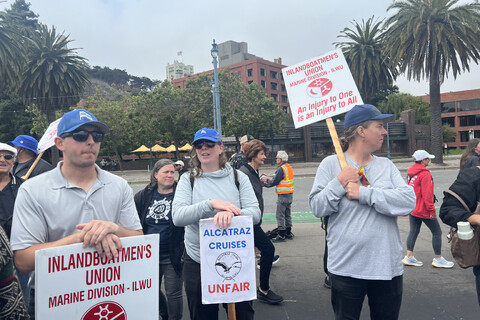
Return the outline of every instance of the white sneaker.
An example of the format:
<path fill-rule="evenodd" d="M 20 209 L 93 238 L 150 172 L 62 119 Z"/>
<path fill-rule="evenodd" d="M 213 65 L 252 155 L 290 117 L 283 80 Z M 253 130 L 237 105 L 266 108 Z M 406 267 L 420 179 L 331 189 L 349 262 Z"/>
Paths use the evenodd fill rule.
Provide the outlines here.
<path fill-rule="evenodd" d="M 417 267 L 423 266 L 423 262 L 419 261 L 413 256 L 411 257 L 405 256 L 402 260 L 402 261 L 404 265 L 413 266 L 419 266 Z"/>
<path fill-rule="evenodd" d="M 450 261 L 448 261 L 442 256 L 441 258 L 437 259 L 438 258 L 433 258 L 432 264 L 434 267 L 441 268 L 452 268 L 454 265 L 454 263 Z"/>

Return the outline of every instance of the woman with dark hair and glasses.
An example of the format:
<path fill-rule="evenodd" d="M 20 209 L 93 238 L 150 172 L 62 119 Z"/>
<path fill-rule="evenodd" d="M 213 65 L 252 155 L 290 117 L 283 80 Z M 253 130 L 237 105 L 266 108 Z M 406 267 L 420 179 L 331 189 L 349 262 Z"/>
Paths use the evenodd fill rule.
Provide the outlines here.
<path fill-rule="evenodd" d="M 134 198 L 136 207 L 143 229 L 144 234 L 160 234 L 159 299 L 160 314 L 163 320 L 167 319 L 174 320 L 182 319 L 183 313 L 182 280 L 182 264 L 181 260 L 184 249 L 184 228 L 173 226 L 171 210 L 176 186 L 174 179 L 175 170 L 173 161 L 167 159 L 163 159 L 156 162 L 151 172 L 150 183 L 142 190 L 137 193 Z M 161 290 L 162 277 L 164 281 L 166 297 Z"/>
<path fill-rule="evenodd" d="M 228 228 L 233 217 L 239 215 L 252 215 L 254 225 L 260 222 L 260 209 L 250 182 L 247 176 L 241 172 L 234 173 L 233 169 L 227 162 L 221 137 L 213 128 L 202 128 L 195 134 L 190 163 L 193 170 L 190 174 L 184 174 L 180 179 L 176 191 L 173 204 L 173 221 L 176 226 L 185 227 L 185 250 L 183 272 L 190 316 L 191 320 L 209 320 L 218 318 L 218 304 L 202 304 L 201 287 L 199 219 L 214 218 L 214 224 L 223 229 Z M 238 320 L 254 319 L 252 301 L 236 302 L 236 316 Z"/>
<path fill-rule="evenodd" d="M 326 238 L 328 249 L 328 270 L 331 281 L 331 300 L 336 319 L 359 319 L 365 297 L 367 295 L 371 319 L 398 320 L 402 297 L 403 283 L 402 244 L 397 222 L 397 216 L 406 216 L 415 208 L 416 200 L 413 188 L 407 185 L 396 166 L 388 159 L 375 156 L 373 152 L 380 150 L 387 132 L 384 127 L 384 122 L 392 118 L 392 114 L 382 114 L 374 105 L 355 105 L 346 115 L 344 122 L 344 137 L 341 141 L 347 164 L 342 169 L 336 154 L 325 158 L 319 165 L 309 199 L 313 214 L 318 218 L 328 216 L 328 232 Z"/>
<path fill-rule="evenodd" d="M 258 265 L 260 270 L 260 284 L 257 291 L 257 299 L 268 304 L 279 304 L 283 301 L 283 297 L 273 292 L 270 288 L 269 280 L 272 267 L 274 263 L 278 262 L 279 256 L 274 254 L 276 249 L 261 227 L 261 219 L 259 223 L 254 225 L 254 240 L 255 246 L 261 253 L 260 261 Z M 267 149 L 265 143 L 259 140 L 255 139 L 244 144 L 243 147 L 245 156 L 248 162 L 242 165 L 239 170 L 247 175 L 250 180 L 260 207 L 261 214 L 263 217 L 264 206 L 262 184 L 258 172 L 259 168 L 263 165 L 266 158 L 266 154 Z"/>

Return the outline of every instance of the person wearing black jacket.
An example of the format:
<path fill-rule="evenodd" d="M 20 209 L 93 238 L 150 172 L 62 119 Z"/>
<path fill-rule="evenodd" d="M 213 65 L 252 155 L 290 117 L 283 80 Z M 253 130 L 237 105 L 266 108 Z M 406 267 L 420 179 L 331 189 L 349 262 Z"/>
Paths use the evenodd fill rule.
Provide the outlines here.
<path fill-rule="evenodd" d="M 452 195 L 448 193 L 444 193 L 444 199 L 440 211 L 440 217 L 444 223 L 456 228 L 459 221 L 467 221 L 472 225 L 480 225 L 480 215 L 474 215 L 473 213 L 475 210 L 480 199 L 480 168 L 475 166 L 460 171 L 455 182 L 451 185 L 449 189 L 459 195 L 469 207 L 470 211 L 467 211 L 459 201 Z M 480 306 L 480 266 L 475 266 L 473 270 L 475 277 L 478 302 Z"/>
<path fill-rule="evenodd" d="M 266 235 L 261 227 L 262 219 L 258 224 L 254 225 L 254 243 L 255 245 L 261 253 L 259 267 L 260 265 L 260 285 L 257 291 L 257 298 L 261 301 L 270 304 L 280 304 L 284 299 L 270 289 L 269 280 L 273 262 L 278 261 L 279 257 L 274 255 L 275 251 L 275 248 L 271 241 Z M 252 185 L 256 197 L 258 201 L 262 217 L 264 209 L 262 183 L 259 177 L 258 170 L 260 166 L 264 164 L 266 148 L 265 144 L 261 141 L 256 139 L 249 142 L 244 145 L 245 155 L 248 161 L 248 163 L 242 165 L 239 170 L 247 175 Z"/>
<path fill-rule="evenodd" d="M 163 320 L 168 319 L 181 319 L 183 315 L 182 274 L 182 257 L 184 249 L 184 228 L 174 226 L 171 213 L 176 184 L 174 180 L 174 165 L 172 161 L 167 159 L 163 159 L 156 162 L 153 168 L 149 185 L 135 195 L 134 199 L 136 207 L 143 229 L 144 234 L 160 234 L 160 262 L 159 289 L 163 277 L 165 282 L 166 297 L 160 289 L 159 295 L 160 299 L 159 303 L 160 311 Z"/>

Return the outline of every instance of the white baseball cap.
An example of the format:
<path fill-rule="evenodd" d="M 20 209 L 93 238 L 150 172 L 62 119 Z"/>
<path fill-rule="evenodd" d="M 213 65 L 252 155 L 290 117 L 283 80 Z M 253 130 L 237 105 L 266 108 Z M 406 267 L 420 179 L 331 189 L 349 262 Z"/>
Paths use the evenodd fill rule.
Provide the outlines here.
<path fill-rule="evenodd" d="M 176 161 L 174 164 L 177 165 L 185 166 L 183 161 L 181 160 Z"/>
<path fill-rule="evenodd" d="M 17 157 L 17 149 L 5 143 L 0 143 L 0 151 L 8 151 L 14 154 L 13 155 L 13 156 Z"/>
<path fill-rule="evenodd" d="M 420 161 L 427 158 L 431 159 L 435 158 L 435 156 L 430 154 L 424 150 L 418 150 L 414 152 L 412 156 L 415 160 L 416 161 Z"/>

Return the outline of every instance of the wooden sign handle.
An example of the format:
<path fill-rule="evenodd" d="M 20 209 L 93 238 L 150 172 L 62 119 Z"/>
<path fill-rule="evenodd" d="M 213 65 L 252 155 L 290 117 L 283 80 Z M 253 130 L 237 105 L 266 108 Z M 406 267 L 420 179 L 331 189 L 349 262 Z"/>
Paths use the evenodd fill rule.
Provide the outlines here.
<path fill-rule="evenodd" d="M 24 180 L 27 180 L 38 163 L 39 161 L 42 157 L 44 152 L 42 151 L 37 157 L 36 159 L 29 169 L 24 178 Z"/>
<path fill-rule="evenodd" d="M 331 138 L 333 142 L 336 153 L 342 169 L 347 166 L 347 163 L 342 149 L 340 143 L 335 127 L 334 123 L 332 119 L 333 118 L 327 118 L 326 121 L 329 131 Z"/>
<path fill-rule="evenodd" d="M 228 320 L 236 320 L 236 314 L 235 307 L 235 303 L 228 303 Z"/>

